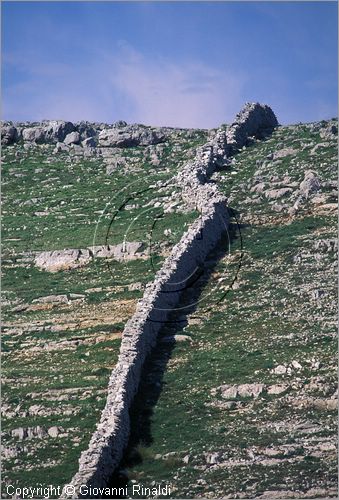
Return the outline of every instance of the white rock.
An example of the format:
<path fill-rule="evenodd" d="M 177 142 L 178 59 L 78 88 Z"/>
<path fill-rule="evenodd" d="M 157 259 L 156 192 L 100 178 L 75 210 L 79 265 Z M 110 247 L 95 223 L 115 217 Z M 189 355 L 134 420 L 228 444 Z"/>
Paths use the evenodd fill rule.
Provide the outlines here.
<path fill-rule="evenodd" d="M 238 394 L 238 390 L 236 385 L 224 385 L 220 387 L 221 392 L 221 396 L 225 399 L 233 399 L 237 398 Z"/>
<path fill-rule="evenodd" d="M 57 250 L 50 252 L 43 252 L 37 255 L 35 259 L 35 265 L 39 268 L 46 271 L 51 272 L 56 272 L 62 270 L 66 270 L 79 267 L 85 265 L 90 261 L 92 257 L 88 249 L 66 249 L 64 250 Z"/>
<path fill-rule="evenodd" d="M 292 188 L 281 188 L 279 189 L 273 189 L 265 192 L 265 196 L 269 199 L 278 199 L 290 193 L 292 193 Z"/>
<path fill-rule="evenodd" d="M 32 302 L 35 303 L 68 303 L 68 300 L 67 295 L 48 295 L 50 296 L 40 297 L 38 298 L 33 300 Z"/>
<path fill-rule="evenodd" d="M 57 426 L 53 426 L 48 429 L 48 435 L 53 438 L 57 437 L 59 434 L 59 428 Z"/>
<path fill-rule="evenodd" d="M 270 394 L 277 395 L 282 393 L 286 391 L 289 387 L 287 384 L 274 384 L 276 385 L 269 386 L 267 389 L 267 393 Z"/>
<path fill-rule="evenodd" d="M 17 438 L 20 440 L 21 440 L 25 439 L 28 435 L 27 429 L 22 427 L 18 427 L 20 428 L 13 429 L 11 432 L 12 437 Z"/>
<path fill-rule="evenodd" d="M 277 374 L 286 374 L 287 372 L 287 367 L 283 365 L 279 365 L 274 369 L 274 373 Z"/>
<path fill-rule="evenodd" d="M 307 198 L 308 198 L 310 194 L 317 192 L 320 188 L 320 183 L 319 179 L 316 175 L 312 170 L 307 170 L 304 175 L 304 179 L 300 184 L 300 190 L 303 195 Z"/>
<path fill-rule="evenodd" d="M 252 397 L 257 398 L 263 392 L 265 388 L 265 384 L 241 384 L 243 385 L 238 385 L 238 393 L 240 397 Z"/>
<path fill-rule="evenodd" d="M 285 156 L 295 155 L 298 151 L 292 148 L 286 148 L 279 150 L 274 153 L 273 154 L 273 158 L 271 159 L 277 159 L 287 157 Z"/>
<path fill-rule="evenodd" d="M 80 140 L 80 134 L 77 132 L 72 132 L 67 135 L 66 136 L 64 140 L 64 144 L 68 145 L 75 144 L 79 144 Z"/>

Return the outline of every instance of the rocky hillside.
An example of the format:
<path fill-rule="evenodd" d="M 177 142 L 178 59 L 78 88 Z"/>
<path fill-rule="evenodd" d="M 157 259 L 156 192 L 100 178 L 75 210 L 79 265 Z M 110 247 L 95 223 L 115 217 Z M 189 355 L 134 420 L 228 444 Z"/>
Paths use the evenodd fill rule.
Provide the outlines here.
<path fill-rule="evenodd" d="M 206 273 L 196 285 L 200 289 L 198 305 L 187 318 L 177 317 L 178 322 L 164 328 L 163 335 L 144 375 L 144 381 L 133 410 L 134 433 L 123 466 L 128 479 L 137 483 L 162 482 L 172 484 L 172 496 L 180 498 L 325 498 L 337 496 L 337 412 L 336 267 L 337 251 L 336 228 L 337 190 L 336 179 L 337 125 L 334 121 L 278 128 L 268 140 L 254 143 L 242 150 L 225 170 L 214 175 L 214 179 L 227 196 L 234 215 L 231 247 L 225 241 L 206 264 Z"/>
<path fill-rule="evenodd" d="M 229 236 L 209 258 L 201 278 L 182 301 L 196 297 L 196 305 L 187 316 L 174 314 L 172 322 L 162 329 L 157 346 L 146 367 L 142 384 L 132 411 L 132 437 L 121 467 L 120 481 L 172 484 L 172 497 L 281 498 L 336 497 L 336 303 L 335 288 L 337 187 L 336 183 L 337 121 L 333 121 L 277 128 L 271 137 L 252 140 L 211 178 L 227 197 L 233 219 Z M 215 131 L 149 128 L 139 125 L 47 122 L 39 124 L 4 124 L 2 131 L 3 152 L 3 383 L 4 479 L 2 496 L 6 496 L 6 484 L 24 485 L 37 483 L 64 485 L 76 472 L 81 451 L 86 448 L 105 401 L 109 375 L 117 360 L 123 326 L 135 309 L 136 302 L 174 244 L 198 214 L 182 197 L 174 178 L 179 169 Z"/>
<path fill-rule="evenodd" d="M 123 326 L 134 310 L 135 304 L 169 250 L 196 216 L 195 210 L 182 206 L 180 191 L 172 182 L 178 166 L 190 156 L 194 147 L 207 139 L 205 131 L 171 130 L 161 144 L 129 147 L 79 147 L 36 142 L 44 130 L 52 130 L 50 123 L 47 127 L 35 126 L 23 128 L 17 143 L 3 146 L 3 331 L 3 420 L 5 469 L 8 482 L 21 485 L 41 482 L 44 477 L 52 484 L 62 485 L 68 481 L 76 470 L 80 453 L 87 445 L 105 401 L 108 378 L 117 358 Z M 142 137 L 153 137 L 151 129 L 136 127 Z M 4 142 L 8 142 L 9 132 L 4 126 L 3 132 Z M 62 123 L 55 129 L 57 134 L 67 126 Z"/>

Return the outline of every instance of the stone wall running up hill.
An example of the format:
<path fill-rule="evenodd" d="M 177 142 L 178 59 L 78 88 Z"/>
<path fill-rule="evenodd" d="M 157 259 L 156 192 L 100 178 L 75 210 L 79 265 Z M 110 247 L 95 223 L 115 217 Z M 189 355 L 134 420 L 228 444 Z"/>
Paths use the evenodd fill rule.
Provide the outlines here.
<path fill-rule="evenodd" d="M 257 103 L 246 105 L 227 132 L 220 128 L 213 139 L 197 150 L 195 158 L 184 166 L 177 176 L 177 182 L 182 187 L 183 198 L 198 208 L 201 215 L 189 228 L 178 244 L 174 246 L 170 255 L 156 275 L 154 281 L 147 286 L 143 297 L 139 302 L 135 313 L 125 326 L 118 362 L 110 377 L 107 401 L 96 430 L 92 436 L 88 449 L 82 453 L 79 462 L 79 469 L 72 481 L 75 493 L 73 497 L 84 497 L 80 490 L 81 485 L 104 488 L 109 482 L 111 476 L 121 459 L 129 438 L 130 426 L 129 410 L 139 385 L 142 368 L 146 357 L 156 343 L 157 335 L 171 310 L 177 306 L 183 289 L 189 286 L 191 280 L 198 267 L 202 265 L 207 255 L 215 246 L 228 226 L 227 198 L 220 194 L 216 185 L 208 182 L 208 178 L 214 170 L 227 163 L 229 155 L 245 144 L 248 138 L 254 136 L 259 137 L 271 130 L 278 124 L 275 115 L 269 107 Z M 230 148 L 227 137 L 232 139 Z"/>

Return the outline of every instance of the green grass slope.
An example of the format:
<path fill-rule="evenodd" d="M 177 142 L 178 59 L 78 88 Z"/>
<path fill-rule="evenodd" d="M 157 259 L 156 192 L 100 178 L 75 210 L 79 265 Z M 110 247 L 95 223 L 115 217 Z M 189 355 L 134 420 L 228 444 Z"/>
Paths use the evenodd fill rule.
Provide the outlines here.
<path fill-rule="evenodd" d="M 336 254 L 333 247 L 336 234 L 336 174 L 337 140 L 335 135 L 323 136 L 331 123 L 279 127 L 267 141 L 255 143 L 241 151 L 226 171 L 214 175 L 234 211 L 232 243 L 229 253 L 226 240 L 218 255 L 211 256 L 208 277 L 202 277 L 200 300 L 185 322 L 169 324 L 163 329 L 158 348 L 150 360 L 133 412 L 134 432 L 123 464 L 131 493 L 133 484 L 170 484 L 172 498 L 289 498 L 336 497 L 337 473 L 336 435 L 337 425 Z M 292 211 L 305 171 L 314 170 L 321 187 L 301 201 L 297 212 Z M 269 190 L 289 188 L 288 192 L 272 200 Z M 169 335 L 178 335 L 170 346 L 166 341 Z M 191 291 L 186 291 L 188 303 L 192 300 Z M 249 384 L 254 394 L 243 384 Z"/>
<path fill-rule="evenodd" d="M 3 188 L 3 329 L 2 338 L 3 360 L 2 410 L 3 444 L 3 496 L 6 492 L 6 485 L 23 486 L 36 483 L 62 485 L 76 472 L 81 451 L 86 448 L 104 405 L 109 375 L 117 360 L 124 323 L 133 313 L 136 302 L 173 244 L 178 241 L 190 222 L 196 217 L 195 211 L 183 209 L 179 190 L 170 182 L 179 167 L 192 153 L 192 148 L 206 140 L 206 132 L 179 131 L 164 144 L 156 167 L 150 163 L 150 148 L 140 147 L 122 149 L 119 153 L 126 165 L 108 175 L 102 157 L 82 157 L 69 153 L 55 153 L 52 146 L 28 146 L 20 144 L 3 148 L 2 184 Z M 121 262 L 96 258 L 83 267 L 50 273 L 34 266 L 35 252 L 120 244 L 124 240 L 144 242 L 146 247 L 151 245 L 151 254 L 148 258 Z M 165 228 L 171 228 L 170 233 L 164 234 Z"/>

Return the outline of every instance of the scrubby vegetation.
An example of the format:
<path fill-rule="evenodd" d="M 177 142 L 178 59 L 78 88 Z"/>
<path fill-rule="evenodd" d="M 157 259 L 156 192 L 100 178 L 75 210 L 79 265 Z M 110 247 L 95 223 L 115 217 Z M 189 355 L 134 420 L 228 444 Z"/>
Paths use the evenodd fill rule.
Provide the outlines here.
<path fill-rule="evenodd" d="M 171 483 L 173 497 L 252 498 L 262 495 L 271 498 L 336 496 L 337 461 L 336 454 L 337 363 L 335 266 L 336 262 L 336 137 L 325 140 L 320 136 L 329 123 L 280 127 L 267 141 L 254 143 L 237 155 L 231 167 L 213 176 L 229 199 L 235 215 L 235 229 L 230 254 L 226 251 L 222 257 L 211 256 L 212 271 L 206 282 L 202 276 L 202 300 L 184 322 L 165 326 L 163 334 L 166 338 L 170 333 L 178 340 L 170 345 L 160 342 L 145 372 L 143 384 L 133 410 L 134 433 L 123 466 L 130 481 L 148 483 L 152 481 Z M 320 188 L 302 198 L 298 210 L 292 210 L 305 174 L 311 168 L 320 182 Z M 270 199 L 270 190 L 287 188 L 291 190 L 275 199 Z"/>
<path fill-rule="evenodd" d="M 206 262 L 205 271 L 193 290 L 186 290 L 182 304 L 191 304 L 188 315 L 175 313 L 162 330 L 157 347 L 145 367 L 142 384 L 132 410 L 132 437 L 121 467 L 130 486 L 133 482 L 171 484 L 172 497 L 248 498 L 261 497 L 336 497 L 336 330 L 335 326 L 336 202 L 336 121 L 278 128 L 266 141 L 254 141 L 212 178 L 228 198 L 233 215 L 230 233 Z M 179 167 L 191 156 L 195 146 L 206 141 L 206 131 L 180 131 L 163 145 L 155 166 L 153 149 L 140 146 L 120 150 L 125 165 L 108 175 L 101 157 L 84 158 L 68 152 L 53 153 L 53 146 L 8 146 L 3 149 L 3 189 L 5 198 L 3 224 L 3 312 L 5 316 L 3 338 L 3 378 L 4 483 L 20 485 L 39 483 L 61 485 L 69 481 L 76 470 L 80 452 L 86 447 L 104 404 L 109 374 L 117 359 L 123 325 L 134 311 L 135 303 L 173 245 L 198 214 L 185 206 L 173 178 Z M 34 266 L 34 252 L 120 243 L 124 240 L 144 242 L 151 251 L 147 258 L 119 262 L 96 259 L 81 267 L 50 273 Z"/>
<path fill-rule="evenodd" d="M 193 147 L 205 138 L 198 130 L 189 140 L 183 143 L 181 131 L 166 145 L 156 169 L 148 163 L 149 149 L 140 147 L 122 149 L 120 153 L 126 160 L 126 167 L 108 176 L 102 157 L 84 158 L 65 152 L 55 153 L 52 145 L 26 147 L 21 143 L 3 149 L 3 314 L 4 318 L 2 339 L 3 357 L 3 416 L 5 483 L 17 485 L 43 483 L 63 486 L 77 470 L 79 454 L 87 445 L 105 402 L 109 374 L 116 363 L 124 323 L 133 313 L 136 301 L 142 295 L 145 284 L 151 280 L 168 250 L 178 240 L 196 214 L 181 206 L 180 193 L 171 182 L 179 166 L 190 154 Z M 33 260 L 38 252 L 121 243 L 125 239 L 129 241 L 143 241 L 150 250 L 149 258 L 118 262 L 113 260 L 95 259 L 83 267 L 62 270 L 53 273 L 38 269 Z M 163 208 L 163 199 L 168 204 L 167 213 Z"/>

